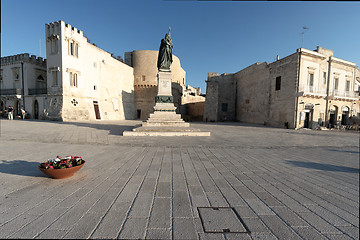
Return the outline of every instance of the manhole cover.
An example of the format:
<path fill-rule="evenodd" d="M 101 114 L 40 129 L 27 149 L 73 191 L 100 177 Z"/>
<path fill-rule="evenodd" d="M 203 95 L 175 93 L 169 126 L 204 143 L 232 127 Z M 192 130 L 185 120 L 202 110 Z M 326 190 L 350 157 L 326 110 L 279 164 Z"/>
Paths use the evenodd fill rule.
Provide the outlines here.
<path fill-rule="evenodd" d="M 243 233 L 247 232 L 245 227 L 236 213 L 233 208 L 227 207 L 198 207 L 200 218 L 205 232 L 212 233 L 222 233 L 226 232 L 235 233 Z"/>

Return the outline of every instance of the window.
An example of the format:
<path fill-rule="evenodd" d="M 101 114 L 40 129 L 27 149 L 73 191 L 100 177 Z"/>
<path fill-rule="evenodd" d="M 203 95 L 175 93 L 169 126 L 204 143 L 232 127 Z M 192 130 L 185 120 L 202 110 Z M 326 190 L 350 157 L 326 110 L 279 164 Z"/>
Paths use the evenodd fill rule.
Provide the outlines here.
<path fill-rule="evenodd" d="M 73 40 L 69 40 L 69 55 L 71 55 L 77 57 L 78 57 L 78 48 L 79 44 Z"/>
<path fill-rule="evenodd" d="M 345 91 L 348 91 L 346 92 L 350 91 L 350 82 L 348 79 L 346 82 Z"/>
<path fill-rule="evenodd" d="M 339 80 L 336 76 L 334 79 L 334 89 L 337 90 L 338 90 L 338 82 Z"/>
<path fill-rule="evenodd" d="M 75 47 L 74 52 L 75 56 L 78 57 L 78 45 L 79 44 L 75 43 Z"/>
<path fill-rule="evenodd" d="M 56 54 L 58 51 L 58 40 L 56 39 L 52 39 L 51 42 L 51 54 Z"/>
<path fill-rule="evenodd" d="M 73 73 L 71 72 L 69 73 L 70 77 L 70 86 L 73 87 L 78 87 L 77 77 L 77 73 Z"/>
<path fill-rule="evenodd" d="M 276 78 L 276 84 L 275 89 L 276 91 L 281 89 L 281 76 L 277 77 Z"/>
<path fill-rule="evenodd" d="M 70 55 L 74 55 L 74 43 L 72 42 L 70 42 Z"/>
<path fill-rule="evenodd" d="M 313 86 L 314 84 L 314 74 L 313 73 L 309 73 L 308 78 L 308 84 L 309 86 Z"/>
<path fill-rule="evenodd" d="M 326 72 L 323 72 L 323 84 L 326 84 L 327 81 L 326 76 Z"/>
<path fill-rule="evenodd" d="M 53 86 L 58 86 L 58 75 L 57 71 L 52 71 Z"/>
<path fill-rule="evenodd" d="M 77 80 L 77 74 L 75 73 L 73 74 L 73 78 L 74 86 L 77 87 L 78 87 L 78 80 L 77 82 L 78 78 Z"/>
<path fill-rule="evenodd" d="M 44 81 L 44 79 L 42 75 L 39 75 L 37 78 L 38 81 Z"/>
<path fill-rule="evenodd" d="M 142 75 L 142 81 L 145 81 L 146 77 L 145 75 Z"/>
<path fill-rule="evenodd" d="M 222 103 L 222 110 L 223 112 L 227 112 L 228 110 L 228 104 L 226 103 Z"/>

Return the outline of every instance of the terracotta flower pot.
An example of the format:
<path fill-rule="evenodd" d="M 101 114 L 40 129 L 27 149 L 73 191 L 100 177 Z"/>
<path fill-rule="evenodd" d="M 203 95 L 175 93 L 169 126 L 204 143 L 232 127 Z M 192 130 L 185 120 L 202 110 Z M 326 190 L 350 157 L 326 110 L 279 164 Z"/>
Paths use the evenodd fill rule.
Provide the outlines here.
<path fill-rule="evenodd" d="M 61 179 L 68 178 L 74 175 L 74 173 L 78 171 L 85 163 L 84 159 L 83 161 L 84 162 L 80 165 L 69 168 L 59 169 L 45 169 L 40 167 L 40 164 L 39 166 L 39 170 L 46 174 L 46 175 L 55 179 Z"/>

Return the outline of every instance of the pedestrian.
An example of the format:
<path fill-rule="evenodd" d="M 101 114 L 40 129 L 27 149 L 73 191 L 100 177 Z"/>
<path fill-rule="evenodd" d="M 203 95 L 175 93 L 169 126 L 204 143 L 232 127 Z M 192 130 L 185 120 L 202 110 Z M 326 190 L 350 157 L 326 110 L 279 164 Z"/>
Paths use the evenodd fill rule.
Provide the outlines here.
<path fill-rule="evenodd" d="M 13 107 L 9 106 L 8 109 L 8 118 L 9 120 L 13 120 Z"/>
<path fill-rule="evenodd" d="M 26 112 L 22 107 L 21 109 L 22 119 L 25 119 Z"/>

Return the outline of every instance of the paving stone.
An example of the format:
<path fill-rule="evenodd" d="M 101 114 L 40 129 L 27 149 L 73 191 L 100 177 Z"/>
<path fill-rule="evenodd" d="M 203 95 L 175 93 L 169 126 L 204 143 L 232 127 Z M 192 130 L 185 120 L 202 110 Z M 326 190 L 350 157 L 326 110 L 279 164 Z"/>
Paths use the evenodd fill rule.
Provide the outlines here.
<path fill-rule="evenodd" d="M 301 237 L 297 234 L 295 233 L 293 229 L 292 229 L 284 222 L 278 217 L 274 215 L 264 215 L 260 217 L 264 222 L 278 238 L 289 239 L 301 239 Z"/>
<path fill-rule="evenodd" d="M 101 219 L 102 215 L 103 214 L 91 213 L 86 213 L 78 222 L 71 224 L 71 230 L 66 234 L 64 238 L 77 239 L 82 239 L 89 238 L 91 234 L 92 234 L 94 229 L 98 224 Z"/>
<path fill-rule="evenodd" d="M 273 211 L 288 224 L 293 227 L 308 227 L 309 225 L 309 224 L 299 217 L 296 213 L 292 211 L 288 208 L 284 207 L 272 207 Z"/>
<path fill-rule="evenodd" d="M 156 197 L 171 197 L 171 186 L 170 182 L 159 182 L 157 188 L 156 193 Z"/>
<path fill-rule="evenodd" d="M 151 211 L 150 219 L 149 224 L 149 228 L 162 228 L 167 229 L 171 227 L 171 198 L 155 198 L 154 204 Z"/>
<path fill-rule="evenodd" d="M 130 207 L 123 205 L 121 209 L 119 206 L 116 210 L 116 211 L 112 209 L 103 216 L 99 223 L 94 230 L 90 237 L 91 238 L 95 239 L 100 238 L 112 239 L 117 238 L 118 234 L 121 229 L 122 225 L 126 218 L 127 213 Z"/>
<path fill-rule="evenodd" d="M 15 233 L 10 235 L 9 237 L 12 238 L 32 238 L 36 236 L 45 229 L 48 228 L 51 223 L 64 214 L 67 209 L 63 208 L 51 208 L 43 215 L 37 218 L 21 229 Z"/>
<path fill-rule="evenodd" d="M 312 210 L 312 211 L 326 219 L 328 222 L 335 226 L 351 226 L 351 224 L 333 213 L 325 209 L 320 206 L 316 205 L 312 205 L 307 207 Z"/>
<path fill-rule="evenodd" d="M 200 240 L 225 240 L 224 234 L 220 233 L 198 233 L 198 236 Z"/>
<path fill-rule="evenodd" d="M 241 218 L 256 218 L 259 216 L 248 206 L 235 206 L 234 208 L 237 213 L 238 213 Z"/>
<path fill-rule="evenodd" d="M 147 220 L 146 218 L 128 218 L 126 221 L 124 226 L 121 232 L 120 233 L 118 238 L 123 239 L 142 239 L 144 238 L 146 231 L 145 233 L 146 228 Z"/>
<path fill-rule="evenodd" d="M 23 214 L 15 218 L 9 222 L 5 223 L 0 225 L 0 238 L 4 239 L 5 238 L 8 236 L 9 236 L 14 233 L 20 229 L 24 227 L 29 223 L 33 221 L 40 216 L 25 214 Z"/>
<path fill-rule="evenodd" d="M 211 206 L 218 207 L 225 207 L 229 206 L 229 205 L 222 195 L 221 193 L 215 192 L 209 192 L 206 194 L 209 200 Z"/>
<path fill-rule="evenodd" d="M 240 196 L 237 192 L 232 189 L 230 190 L 222 191 L 222 193 L 224 196 L 226 200 L 226 202 L 228 202 L 230 206 L 234 207 L 237 206 L 244 206 L 248 205 L 246 203 Z"/>
<path fill-rule="evenodd" d="M 226 239 L 231 240 L 250 240 L 252 239 L 249 234 L 245 233 L 226 233 L 224 234 L 226 238 Z"/>
<path fill-rule="evenodd" d="M 309 224 L 313 226 L 322 233 L 340 234 L 341 232 L 336 228 L 314 213 L 310 212 L 300 212 L 302 213 L 298 213 L 302 218 L 306 220 Z"/>
<path fill-rule="evenodd" d="M 196 233 L 195 232 L 195 228 L 194 223 L 192 218 L 173 218 L 173 239 L 196 239 L 197 237 Z"/>
<path fill-rule="evenodd" d="M 326 239 L 326 237 L 320 233 L 320 232 L 315 229 L 311 227 L 295 227 L 293 228 L 301 237 L 301 238 L 310 240 L 317 239 Z"/>
<path fill-rule="evenodd" d="M 251 235 L 251 239 L 258 240 L 276 240 L 280 238 L 278 238 L 273 234 L 269 232 L 270 233 L 252 233 Z"/>
<path fill-rule="evenodd" d="M 139 193 L 139 194 L 136 199 L 131 208 L 131 210 L 129 216 L 130 217 L 140 217 L 145 218 L 149 217 L 149 214 L 150 210 L 153 200 L 153 194 L 147 193 Z"/>
<path fill-rule="evenodd" d="M 257 191 L 256 196 L 269 206 L 271 207 L 274 206 L 284 206 L 284 204 L 283 204 L 278 200 L 272 196 L 272 195 L 267 192 L 258 192 Z"/>
<path fill-rule="evenodd" d="M 256 233 L 266 233 L 270 232 L 270 229 L 260 220 L 262 219 L 255 217 L 257 218 L 242 218 L 243 221 L 246 228 L 248 229 L 251 234 Z"/>
<path fill-rule="evenodd" d="M 246 201 L 252 209 L 257 215 L 275 215 L 275 213 L 267 206 L 260 200 L 256 199 L 247 199 Z"/>
<path fill-rule="evenodd" d="M 144 238 L 148 239 L 152 239 L 157 240 L 162 239 L 166 240 L 167 239 L 171 239 L 171 231 L 168 229 L 159 228 L 153 229 L 149 228 L 151 229 L 147 229 L 146 237 Z"/>
<path fill-rule="evenodd" d="M 354 238 L 355 239 L 359 239 L 359 229 L 358 227 L 350 226 L 339 226 L 338 228 L 345 233 L 350 236 Z"/>
<path fill-rule="evenodd" d="M 183 191 L 174 191 L 173 194 L 173 208 L 172 206 L 173 213 L 173 217 L 177 218 L 180 217 L 192 217 L 192 209 L 189 201 L 188 194 L 187 192 Z"/>
<path fill-rule="evenodd" d="M 323 234 L 326 235 L 327 239 L 334 240 L 348 240 L 353 239 L 352 237 L 342 234 Z"/>
<path fill-rule="evenodd" d="M 63 230 L 57 230 L 47 229 L 41 233 L 37 236 L 36 235 L 35 239 L 60 239 L 64 237 L 67 233 L 69 231 Z"/>

